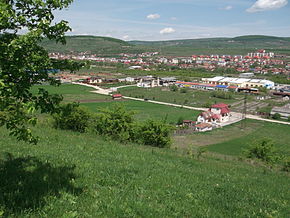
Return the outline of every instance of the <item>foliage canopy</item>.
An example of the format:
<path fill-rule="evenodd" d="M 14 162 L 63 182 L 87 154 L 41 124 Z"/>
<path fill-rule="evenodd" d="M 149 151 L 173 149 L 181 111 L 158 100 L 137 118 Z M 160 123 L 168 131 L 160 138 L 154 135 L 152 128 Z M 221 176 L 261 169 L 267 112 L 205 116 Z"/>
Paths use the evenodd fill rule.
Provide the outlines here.
<path fill-rule="evenodd" d="M 32 143 L 37 143 L 38 138 L 33 135 L 29 127 L 31 125 L 35 125 L 37 120 L 34 112 L 39 110 L 42 113 L 53 113 L 62 99 L 60 95 L 51 95 L 42 88 L 37 95 L 32 94 L 30 90 L 33 85 L 38 84 L 44 81 L 52 85 L 58 85 L 58 82 L 49 76 L 51 70 L 56 69 L 72 69 L 69 62 L 64 62 L 60 64 L 50 59 L 47 52 L 39 44 L 44 38 L 65 44 L 65 39 L 64 35 L 70 28 L 67 21 L 61 21 L 55 24 L 53 12 L 56 10 L 61 10 L 69 6 L 73 0 L 4 0 L 0 2 L 0 126 L 5 126 L 10 130 L 10 134 L 16 136 L 19 140 L 23 140 Z"/>

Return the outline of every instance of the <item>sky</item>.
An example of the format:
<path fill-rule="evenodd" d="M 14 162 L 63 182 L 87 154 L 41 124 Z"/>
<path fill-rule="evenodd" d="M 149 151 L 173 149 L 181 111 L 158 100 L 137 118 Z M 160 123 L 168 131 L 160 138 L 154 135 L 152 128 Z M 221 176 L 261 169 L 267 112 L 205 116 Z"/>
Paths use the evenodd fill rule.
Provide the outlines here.
<path fill-rule="evenodd" d="M 68 20 L 72 30 L 68 35 L 84 35 L 107 36 L 129 41 L 130 40 L 141 40 L 152 41 L 182 39 L 209 38 L 216 37 L 234 37 L 244 35 L 266 35 L 290 37 L 290 5 L 287 0 L 75 0 L 69 8 L 62 11 L 56 11 L 56 20 Z"/>

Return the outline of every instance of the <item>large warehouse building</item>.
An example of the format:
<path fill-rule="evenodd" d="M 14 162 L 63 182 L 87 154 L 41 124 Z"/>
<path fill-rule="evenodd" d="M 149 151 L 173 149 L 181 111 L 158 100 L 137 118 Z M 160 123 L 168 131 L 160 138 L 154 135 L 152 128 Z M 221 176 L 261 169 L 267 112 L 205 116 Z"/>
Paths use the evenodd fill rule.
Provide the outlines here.
<path fill-rule="evenodd" d="M 210 78 L 203 78 L 202 81 L 207 84 L 217 85 L 234 86 L 238 87 L 239 88 L 255 88 L 264 87 L 270 89 L 274 87 L 275 85 L 275 83 L 271 81 L 262 79 L 254 79 L 238 78 L 228 77 L 216 76 L 218 77 Z"/>

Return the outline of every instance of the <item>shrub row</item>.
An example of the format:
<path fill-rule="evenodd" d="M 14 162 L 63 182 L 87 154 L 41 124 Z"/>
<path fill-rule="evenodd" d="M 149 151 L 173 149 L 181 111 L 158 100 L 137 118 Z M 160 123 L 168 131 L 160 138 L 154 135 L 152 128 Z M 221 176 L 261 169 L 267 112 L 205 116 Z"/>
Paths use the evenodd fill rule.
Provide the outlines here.
<path fill-rule="evenodd" d="M 101 113 L 97 114 L 95 122 L 96 123 L 95 128 L 98 134 L 108 136 L 114 139 L 119 140 L 124 142 L 129 141 L 162 148 L 170 146 L 171 142 L 170 137 L 171 127 L 164 122 L 157 120 L 148 120 L 142 123 L 136 122 L 134 118 L 134 113 L 125 109 L 122 105 L 116 104 L 111 109 L 109 108 L 101 110 Z"/>
<path fill-rule="evenodd" d="M 99 113 L 95 114 L 91 114 L 86 108 L 81 107 L 76 103 L 63 105 L 59 108 L 58 112 L 53 115 L 55 127 L 66 130 L 71 130 L 83 133 L 86 132 L 91 127 L 97 134 L 109 137 L 115 140 L 126 142 L 135 142 L 162 148 L 171 146 L 170 132 L 171 134 L 171 126 L 162 121 L 156 120 L 148 120 L 145 122 L 136 122 L 134 118 L 134 112 L 125 110 L 127 109 L 121 105 L 116 104 L 111 108 L 101 109 Z"/>

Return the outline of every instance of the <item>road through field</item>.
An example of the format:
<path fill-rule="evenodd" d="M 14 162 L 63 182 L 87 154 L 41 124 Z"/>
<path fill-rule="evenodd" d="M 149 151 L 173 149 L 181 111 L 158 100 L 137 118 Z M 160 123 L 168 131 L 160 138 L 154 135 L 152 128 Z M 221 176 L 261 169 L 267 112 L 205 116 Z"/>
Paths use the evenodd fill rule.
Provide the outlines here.
<path fill-rule="evenodd" d="M 194 107 L 182 105 L 175 104 L 157 101 L 140 99 L 141 98 L 135 98 L 131 97 L 123 96 L 124 99 L 134 100 L 137 101 L 148 102 L 156 104 L 166 105 L 168 106 L 184 108 L 192 110 L 203 111 L 207 111 L 208 109 L 209 108 L 204 108 Z M 96 89 L 96 91 L 92 91 L 92 92 L 105 95 L 110 95 L 112 91 L 109 89 L 104 89 L 97 86 L 81 83 L 79 83 L 73 82 L 73 84 L 86 86 L 89 87 Z M 225 126 L 233 124 L 242 120 L 244 118 L 243 117 L 242 113 L 235 112 L 231 112 L 231 117 L 229 121 L 221 124 L 223 126 Z M 274 120 L 266 119 L 260 117 L 255 115 L 251 115 L 247 114 L 246 117 L 246 118 L 256 120 L 264 121 L 273 123 L 277 123 L 281 124 L 288 125 L 290 126 L 290 122 Z M 117 89 L 120 87 L 114 87 Z"/>

